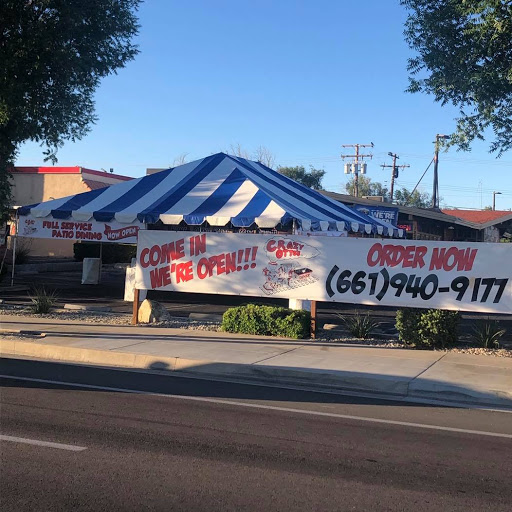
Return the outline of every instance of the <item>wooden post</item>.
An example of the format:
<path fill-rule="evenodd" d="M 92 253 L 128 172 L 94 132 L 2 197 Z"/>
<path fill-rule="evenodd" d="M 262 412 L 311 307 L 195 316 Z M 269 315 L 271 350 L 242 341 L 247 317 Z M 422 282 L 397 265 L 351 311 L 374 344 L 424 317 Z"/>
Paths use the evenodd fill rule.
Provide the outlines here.
<path fill-rule="evenodd" d="M 135 288 L 134 291 L 133 306 L 132 325 L 137 325 L 138 323 L 139 300 L 139 289 Z"/>
<path fill-rule="evenodd" d="M 315 300 L 311 300 L 311 308 L 310 312 L 311 314 L 311 338 L 314 339 L 316 338 L 317 328 L 317 304 Z"/>

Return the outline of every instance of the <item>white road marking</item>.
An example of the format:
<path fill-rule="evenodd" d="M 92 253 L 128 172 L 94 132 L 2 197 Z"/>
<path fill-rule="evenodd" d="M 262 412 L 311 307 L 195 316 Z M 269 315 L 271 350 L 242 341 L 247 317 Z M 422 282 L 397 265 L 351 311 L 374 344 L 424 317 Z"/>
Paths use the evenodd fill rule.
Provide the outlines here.
<path fill-rule="evenodd" d="M 5 435 L 0 435 L 0 441 L 7 441 L 12 442 L 52 448 L 77 452 L 83 451 L 87 449 L 86 447 L 44 441 L 25 438 Z"/>
<path fill-rule="evenodd" d="M 202 397 L 177 395 L 158 393 L 129 389 L 67 382 L 33 378 L 4 375 L 0 374 L 0 378 L 60 385 L 79 388 L 103 390 L 117 392 L 146 395 L 190 401 L 201 402 L 242 407 L 300 414 L 305 415 L 326 417 L 359 421 L 366 422 L 401 426 L 424 429 L 459 433 L 493 437 L 512 439 L 512 434 L 500 433 L 425 424 L 359 416 L 307 410 L 242 402 Z"/>

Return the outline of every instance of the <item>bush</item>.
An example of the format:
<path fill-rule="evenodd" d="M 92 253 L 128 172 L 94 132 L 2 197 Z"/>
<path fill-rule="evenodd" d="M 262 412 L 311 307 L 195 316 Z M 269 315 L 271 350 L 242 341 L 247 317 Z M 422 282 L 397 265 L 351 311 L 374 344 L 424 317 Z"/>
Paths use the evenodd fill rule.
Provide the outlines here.
<path fill-rule="evenodd" d="M 102 249 L 102 263 L 130 263 L 132 258 L 136 257 L 136 246 L 134 245 L 111 243 L 104 243 Z M 83 242 L 73 244 L 74 257 L 76 261 L 83 261 L 84 258 L 98 258 L 100 253 L 100 243 Z"/>
<path fill-rule="evenodd" d="M 29 256 L 31 251 L 32 241 L 30 240 L 18 238 L 16 244 L 15 265 L 19 265 L 27 263 L 29 260 Z"/>
<path fill-rule="evenodd" d="M 369 313 L 366 313 L 366 315 L 361 314 L 360 312 L 356 312 L 356 314 L 350 317 L 346 317 L 338 314 L 339 319 L 340 318 L 347 329 L 351 334 L 353 336 L 360 339 L 367 339 L 379 324 L 370 317 Z"/>
<path fill-rule="evenodd" d="M 227 332 L 288 337 L 296 339 L 309 337 L 310 332 L 310 326 L 311 318 L 309 312 L 300 310 L 293 310 L 285 308 L 252 304 L 249 304 L 228 309 L 223 316 L 222 329 Z"/>
<path fill-rule="evenodd" d="M 396 328 L 399 334 L 399 338 L 401 342 L 421 348 L 429 349 L 444 348 L 456 344 L 458 339 L 458 330 L 460 319 L 460 312 L 435 309 L 422 310 L 424 309 L 411 309 L 407 308 L 398 310 L 396 317 Z"/>
<path fill-rule="evenodd" d="M 484 348 L 499 348 L 500 346 L 499 340 L 506 334 L 506 329 L 502 328 L 501 327 L 498 321 L 489 321 L 482 324 L 473 325 L 471 336 L 472 340 L 480 346 Z"/>
<path fill-rule="evenodd" d="M 49 292 L 43 287 L 38 288 L 34 288 L 32 295 L 29 296 L 32 302 L 31 309 L 33 313 L 38 314 L 45 314 L 49 313 L 51 309 L 56 302 L 58 298 L 55 292 Z"/>

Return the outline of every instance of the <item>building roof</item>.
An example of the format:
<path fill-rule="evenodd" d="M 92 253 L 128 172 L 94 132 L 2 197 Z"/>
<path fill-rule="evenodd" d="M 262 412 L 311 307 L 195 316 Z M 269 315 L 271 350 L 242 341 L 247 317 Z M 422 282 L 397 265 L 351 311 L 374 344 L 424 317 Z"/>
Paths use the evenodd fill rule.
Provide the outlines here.
<path fill-rule="evenodd" d="M 111 173 L 104 171 L 99 171 L 78 166 L 16 166 L 10 169 L 12 173 L 27 174 L 75 174 L 90 175 L 112 179 L 111 183 L 116 183 L 119 181 L 126 181 L 134 179 L 128 176 Z"/>
<path fill-rule="evenodd" d="M 481 229 L 512 220 L 512 211 L 495 210 L 497 211 L 489 210 L 469 210 L 456 209 L 452 210 L 443 210 L 444 213 L 463 219 L 477 225 Z"/>
<path fill-rule="evenodd" d="M 342 194 L 326 191 L 321 191 L 322 194 L 326 196 L 346 204 L 361 204 L 374 206 L 378 205 L 394 207 L 398 208 L 399 212 L 404 214 L 413 215 L 417 217 L 421 217 L 471 228 L 476 229 L 481 229 L 482 226 L 470 221 L 444 213 L 439 210 L 419 208 L 397 205 L 391 203 L 381 202 L 376 202 L 375 200 L 359 198 L 346 194 Z"/>
<path fill-rule="evenodd" d="M 105 182 L 87 179 L 82 179 L 82 181 L 86 187 L 90 190 L 95 190 L 103 188 L 109 186 L 109 183 L 105 183 Z"/>

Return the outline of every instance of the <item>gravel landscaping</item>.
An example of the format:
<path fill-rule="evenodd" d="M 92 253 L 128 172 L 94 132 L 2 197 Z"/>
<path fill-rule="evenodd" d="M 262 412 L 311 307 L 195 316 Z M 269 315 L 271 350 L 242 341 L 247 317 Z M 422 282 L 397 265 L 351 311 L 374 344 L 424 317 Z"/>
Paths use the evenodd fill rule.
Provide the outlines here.
<path fill-rule="evenodd" d="M 77 321 L 101 325 L 131 325 L 131 315 L 120 313 L 106 313 L 58 309 L 48 314 L 34 315 L 28 307 L 0 305 L 0 315 L 5 314 L 23 317 L 42 318 L 63 321 Z M 364 340 L 351 337 L 342 332 L 335 330 L 320 330 L 318 337 L 312 343 L 320 342 L 372 346 L 378 348 L 395 348 L 416 350 L 412 347 L 408 346 L 398 341 L 396 337 L 387 337 L 372 338 Z M 184 317 L 175 317 L 168 321 L 149 324 L 138 324 L 149 328 L 156 327 L 211 331 L 220 331 L 220 323 L 191 321 Z M 443 350 L 437 350 L 441 352 L 451 352 L 499 357 L 512 357 L 512 352 L 511 348 L 488 349 L 472 346 L 468 340 L 462 340 L 458 346 Z M 8 339 L 14 335 L 0 333 L 2 337 Z"/>

